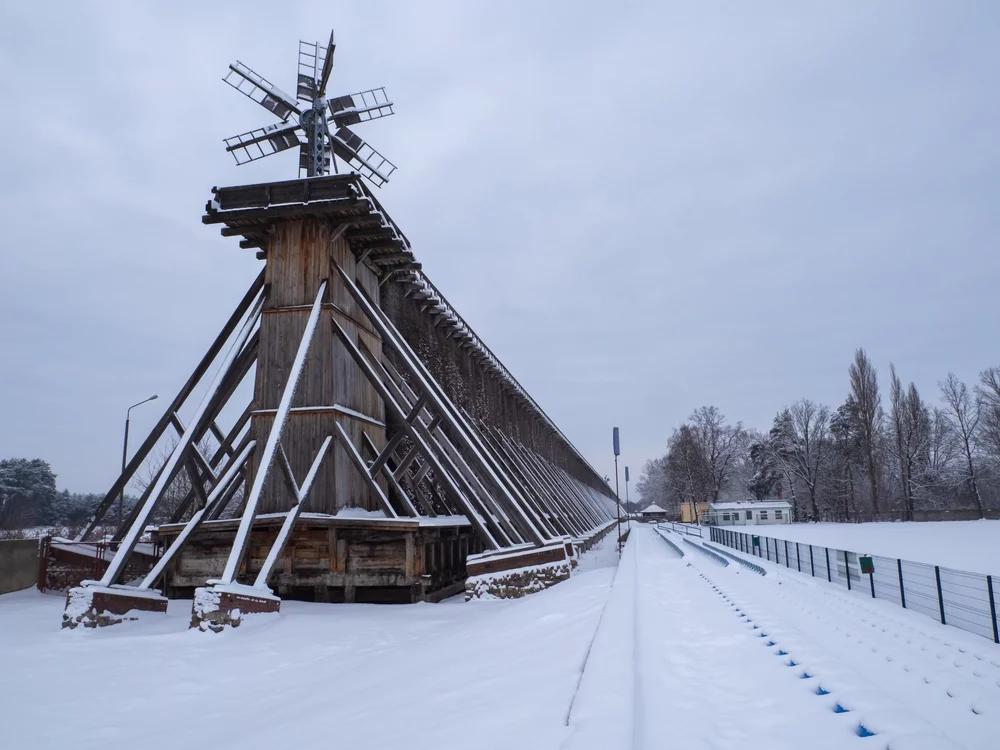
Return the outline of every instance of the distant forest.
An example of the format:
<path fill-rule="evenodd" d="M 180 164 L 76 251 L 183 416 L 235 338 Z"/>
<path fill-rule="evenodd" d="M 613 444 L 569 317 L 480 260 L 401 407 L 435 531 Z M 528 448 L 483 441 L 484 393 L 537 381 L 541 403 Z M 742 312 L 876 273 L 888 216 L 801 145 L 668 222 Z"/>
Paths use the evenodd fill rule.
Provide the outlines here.
<path fill-rule="evenodd" d="M 64 490 L 60 493 L 56 488 L 56 476 L 47 462 L 41 459 L 10 458 L 0 460 L 0 530 L 9 530 L 48 526 L 76 528 L 87 522 L 104 495 L 74 493 Z"/>
<path fill-rule="evenodd" d="M 864 349 L 858 349 L 848 371 L 848 396 L 836 408 L 802 399 L 779 410 L 766 433 L 729 422 L 716 406 L 700 406 L 669 438 L 664 456 L 647 462 L 637 485 L 643 505 L 654 503 L 677 513 L 682 503 L 780 497 L 792 502 L 795 520 L 831 520 L 844 521 L 910 519 L 921 510 L 962 509 L 979 513 L 1000 506 L 1000 367 L 988 368 L 971 387 L 950 373 L 942 380 L 933 400 L 926 400 L 913 383 L 905 385 L 892 365 L 884 398 L 877 373 Z"/>

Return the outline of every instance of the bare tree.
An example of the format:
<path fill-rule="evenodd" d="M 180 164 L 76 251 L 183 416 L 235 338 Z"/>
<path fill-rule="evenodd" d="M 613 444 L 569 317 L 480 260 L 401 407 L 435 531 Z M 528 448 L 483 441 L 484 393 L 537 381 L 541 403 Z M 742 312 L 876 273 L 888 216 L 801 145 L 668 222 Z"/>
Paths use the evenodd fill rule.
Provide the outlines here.
<path fill-rule="evenodd" d="M 851 394 L 856 410 L 856 419 L 861 439 L 870 488 L 872 508 L 876 516 L 880 515 L 879 492 L 879 475 L 881 468 L 879 457 L 879 445 L 882 433 L 883 415 L 876 371 L 864 350 L 859 347 L 849 370 Z"/>
<path fill-rule="evenodd" d="M 817 499 L 820 485 L 827 470 L 829 442 L 829 408 L 803 398 L 777 415 L 771 433 L 772 449 L 790 482 L 803 484 L 808 492 L 810 520 L 819 520 L 820 512 Z"/>
<path fill-rule="evenodd" d="M 977 399 L 980 404 L 980 416 L 979 437 L 980 443 L 994 465 L 1000 464 L 1000 367 L 992 367 L 980 373 L 980 381 L 976 389 Z"/>
<path fill-rule="evenodd" d="M 711 471 L 702 449 L 701 443 L 693 427 L 686 424 L 679 427 L 669 441 L 665 467 L 671 494 L 678 504 L 691 503 L 694 509 L 697 503 L 706 502 L 712 499 L 713 483 Z"/>
<path fill-rule="evenodd" d="M 983 517 L 983 504 L 977 479 L 976 459 L 974 453 L 982 415 L 982 401 L 970 392 L 965 383 L 959 380 L 953 373 L 949 373 L 944 381 L 940 384 L 941 394 L 946 406 L 946 413 L 955 431 L 964 461 L 964 483 L 969 493 L 973 498 L 980 516 Z"/>
<path fill-rule="evenodd" d="M 665 509 L 674 504 L 671 500 L 669 492 L 669 481 L 667 471 L 667 460 L 664 456 L 646 461 L 643 471 L 636 483 L 636 489 L 645 505 L 656 504 Z"/>
<path fill-rule="evenodd" d="M 731 426 L 726 423 L 725 417 L 716 406 L 703 406 L 695 410 L 689 419 L 706 464 L 712 484 L 712 500 L 717 501 L 721 492 L 729 480 L 742 454 L 746 452 L 749 446 L 746 432 L 741 423 Z"/>

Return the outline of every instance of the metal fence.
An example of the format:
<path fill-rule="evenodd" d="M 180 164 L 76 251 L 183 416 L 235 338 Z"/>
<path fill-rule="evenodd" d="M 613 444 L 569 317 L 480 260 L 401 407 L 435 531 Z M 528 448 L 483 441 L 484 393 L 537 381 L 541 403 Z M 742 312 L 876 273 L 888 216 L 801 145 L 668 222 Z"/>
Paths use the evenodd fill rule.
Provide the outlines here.
<path fill-rule="evenodd" d="M 806 544 L 727 528 L 709 527 L 709 539 L 714 542 L 827 581 L 871 598 L 884 599 L 940 620 L 941 624 L 949 624 L 1000 643 L 1000 624 L 998 620 L 993 576 L 951 569 L 935 565 Z M 867 568 L 870 559 L 872 573 L 862 572 L 862 561 Z"/>
<path fill-rule="evenodd" d="M 669 526 L 672 531 L 686 535 L 702 537 L 702 527 L 696 525 L 671 522 L 665 522 L 661 525 Z"/>

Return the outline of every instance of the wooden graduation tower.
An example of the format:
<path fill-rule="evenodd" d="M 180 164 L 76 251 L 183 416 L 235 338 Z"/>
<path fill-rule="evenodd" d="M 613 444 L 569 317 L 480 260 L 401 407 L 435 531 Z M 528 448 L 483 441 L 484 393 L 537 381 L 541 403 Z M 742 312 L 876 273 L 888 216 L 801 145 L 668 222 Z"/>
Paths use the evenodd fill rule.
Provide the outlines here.
<path fill-rule="evenodd" d="M 326 94 L 335 52 L 332 33 L 328 44 L 300 42 L 296 97 L 287 94 L 240 62 L 232 64 L 224 80 L 275 115 L 278 122 L 225 140 L 238 165 L 298 146 L 300 175 L 298 180 L 214 189 L 203 219 L 257 252 L 265 266 L 191 375 L 109 492 L 80 540 L 110 532 L 114 553 L 100 577 L 69 590 L 63 625 L 105 625 L 127 619 L 134 610 L 165 611 L 168 597 L 193 597 L 192 626 L 216 631 L 252 612 L 278 612 L 282 596 L 324 601 L 434 601 L 464 590 L 467 596 L 518 596 L 569 577 L 578 550 L 589 546 L 615 523 L 615 500 L 600 478 L 423 273 L 403 235 L 368 187 L 384 185 L 396 168 L 350 128 L 394 112 L 383 87 L 329 99 Z M 126 488 L 147 476 L 140 498 L 117 528 L 108 528 L 109 511 Z"/>

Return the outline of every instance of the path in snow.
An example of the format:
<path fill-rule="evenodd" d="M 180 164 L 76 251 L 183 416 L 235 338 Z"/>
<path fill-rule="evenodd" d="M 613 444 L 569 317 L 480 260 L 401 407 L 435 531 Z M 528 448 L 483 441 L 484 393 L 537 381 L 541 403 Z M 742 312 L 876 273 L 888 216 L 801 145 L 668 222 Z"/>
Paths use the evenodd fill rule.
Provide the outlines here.
<path fill-rule="evenodd" d="M 718 574 L 740 566 L 725 567 L 675 539 L 686 556 L 681 559 L 651 527 L 635 526 L 625 552 L 570 721 L 571 733 L 563 747 L 578 750 L 617 748 L 796 748 L 850 748 L 859 739 L 851 722 L 833 712 L 831 701 L 811 692 L 800 671 L 767 647 L 759 629 L 748 623 L 716 592 L 701 570 Z"/>

